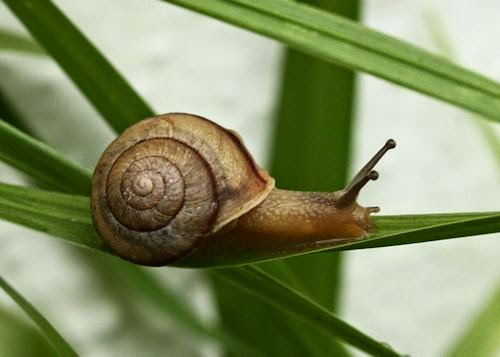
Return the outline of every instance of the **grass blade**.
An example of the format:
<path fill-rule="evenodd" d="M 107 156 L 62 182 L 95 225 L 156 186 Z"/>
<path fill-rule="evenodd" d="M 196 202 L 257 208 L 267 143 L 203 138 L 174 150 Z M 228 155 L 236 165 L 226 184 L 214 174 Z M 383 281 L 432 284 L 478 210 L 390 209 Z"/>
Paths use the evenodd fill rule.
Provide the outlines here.
<path fill-rule="evenodd" d="M 86 194 L 90 194 L 90 172 L 86 169 L 63 157 L 60 153 L 39 141 L 22 132 L 4 121 L 0 119 L 0 159 L 10 165 L 25 173 L 48 187 L 67 192 Z"/>
<path fill-rule="evenodd" d="M 77 356 L 77 354 L 74 350 L 64 339 L 43 315 L 12 287 L 0 276 L 0 286 L 17 304 L 33 321 L 40 329 L 54 349 L 62 356 Z"/>
<path fill-rule="evenodd" d="M 31 34 L 59 64 L 62 68 L 95 107 L 115 130 L 119 132 L 139 120 L 153 115 L 152 111 L 119 73 L 50 0 L 4 0 L 4 2 L 27 28 Z"/>
<path fill-rule="evenodd" d="M 105 252 L 110 252 L 95 232 L 91 221 L 89 209 L 90 205 L 88 197 L 53 192 L 32 188 L 0 183 L 0 218 L 54 235 L 77 245 Z M 377 233 L 366 239 L 331 247 L 317 247 L 317 251 L 337 251 L 372 248 L 417 243 L 500 232 L 500 212 L 478 212 L 470 213 L 426 214 L 417 215 L 383 216 L 377 217 L 376 221 Z M 239 265 L 250 262 L 261 262 L 279 257 L 273 256 L 261 256 L 250 259 L 228 262 L 223 265 Z"/>
<path fill-rule="evenodd" d="M 400 356 L 386 345 L 374 340 L 338 318 L 329 311 L 308 298 L 285 285 L 262 270 L 252 266 L 238 268 L 214 270 L 211 272 L 226 279 L 239 288 L 273 306 L 273 307 L 294 315 L 304 321 L 322 329 L 332 335 L 370 354 L 380 356 Z"/>
<path fill-rule="evenodd" d="M 0 28 L 0 51 L 4 51 L 21 52 L 33 55 L 45 55 L 45 51 L 39 46 L 28 38 L 6 29 Z"/>
<path fill-rule="evenodd" d="M 500 121 L 500 85 L 480 75 L 457 66 L 446 60 L 402 41 L 369 29 L 346 19 L 293 1 L 281 0 L 270 2 L 266 0 L 207 0 L 203 1 L 191 0 L 164 0 L 193 10 L 278 40 L 293 48 L 322 59 L 356 70 L 363 71 L 403 86 L 442 100 L 497 121 Z"/>

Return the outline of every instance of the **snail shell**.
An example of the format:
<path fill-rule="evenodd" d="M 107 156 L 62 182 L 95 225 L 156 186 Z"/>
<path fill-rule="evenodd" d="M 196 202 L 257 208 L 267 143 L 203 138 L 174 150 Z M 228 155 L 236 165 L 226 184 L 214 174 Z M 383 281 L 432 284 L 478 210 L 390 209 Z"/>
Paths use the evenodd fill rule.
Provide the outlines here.
<path fill-rule="evenodd" d="M 266 172 L 257 166 L 237 134 L 201 117 L 188 114 L 171 113 L 144 120 L 130 127 L 108 147 L 99 160 L 92 179 L 92 215 L 96 229 L 105 242 L 121 257 L 132 262 L 149 265 L 165 265 L 182 259 L 195 250 L 202 242 L 227 224 L 259 205 L 274 188 L 274 181 Z"/>

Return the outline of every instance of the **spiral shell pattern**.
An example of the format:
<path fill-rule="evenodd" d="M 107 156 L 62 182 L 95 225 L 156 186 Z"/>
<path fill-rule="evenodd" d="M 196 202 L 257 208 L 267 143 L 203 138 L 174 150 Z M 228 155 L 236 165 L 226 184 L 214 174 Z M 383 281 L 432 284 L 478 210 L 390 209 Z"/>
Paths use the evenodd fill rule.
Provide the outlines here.
<path fill-rule="evenodd" d="M 195 250 L 202 240 L 260 203 L 274 186 L 274 181 L 256 165 L 237 136 L 233 133 L 205 119 L 187 114 L 167 114 L 140 122 L 128 129 L 108 147 L 101 157 L 93 176 L 92 199 L 92 215 L 96 229 L 106 243 L 121 257 L 137 263 L 149 265 L 163 265 L 180 260 Z"/>

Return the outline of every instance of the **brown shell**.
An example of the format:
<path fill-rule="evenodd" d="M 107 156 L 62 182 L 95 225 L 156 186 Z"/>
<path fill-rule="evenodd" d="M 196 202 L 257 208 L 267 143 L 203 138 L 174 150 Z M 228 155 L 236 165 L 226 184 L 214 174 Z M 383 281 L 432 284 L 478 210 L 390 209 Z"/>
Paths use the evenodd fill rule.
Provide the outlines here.
<path fill-rule="evenodd" d="M 188 114 L 172 113 L 146 119 L 130 127 L 109 146 L 98 161 L 92 180 L 92 215 L 96 229 L 103 239 L 122 258 L 138 263 L 149 265 L 164 265 L 179 260 L 188 255 L 208 236 L 261 203 L 274 187 L 274 181 L 266 172 L 257 166 L 237 134 L 201 117 Z"/>

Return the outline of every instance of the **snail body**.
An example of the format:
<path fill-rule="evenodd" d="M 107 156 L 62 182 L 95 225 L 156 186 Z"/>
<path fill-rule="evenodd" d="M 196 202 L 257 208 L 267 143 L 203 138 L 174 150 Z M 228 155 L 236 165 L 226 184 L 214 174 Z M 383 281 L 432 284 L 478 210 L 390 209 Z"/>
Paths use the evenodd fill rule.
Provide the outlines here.
<path fill-rule="evenodd" d="M 273 178 L 256 164 L 237 134 L 206 119 L 191 114 L 171 113 L 144 120 L 130 127 L 109 146 L 102 155 L 93 174 L 91 205 L 92 217 L 97 231 L 106 243 L 122 258 L 140 264 L 156 266 L 164 265 L 211 266 L 258 260 L 312 250 L 325 246 L 335 245 L 348 239 L 365 237 L 373 229 L 369 214 L 379 208 L 365 208 L 358 205 L 355 200 L 359 191 L 368 181 L 377 177 L 376 171 L 370 171 L 383 154 L 395 144 L 390 140 L 361 171 L 345 189 L 337 192 L 301 192 L 276 189 Z"/>

